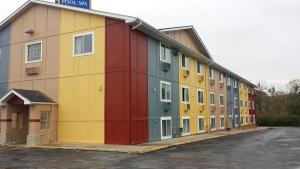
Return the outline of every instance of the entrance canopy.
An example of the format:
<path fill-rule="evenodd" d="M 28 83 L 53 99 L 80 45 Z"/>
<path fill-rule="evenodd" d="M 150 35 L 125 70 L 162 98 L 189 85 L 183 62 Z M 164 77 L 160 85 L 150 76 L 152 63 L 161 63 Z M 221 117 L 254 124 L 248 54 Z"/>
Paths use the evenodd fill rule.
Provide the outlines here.
<path fill-rule="evenodd" d="M 28 90 L 14 89 L 10 91 L 4 96 L 0 99 L 0 105 L 6 105 L 6 103 L 12 101 L 16 103 L 21 103 L 25 105 L 30 105 L 41 104 L 45 105 L 46 104 L 57 104 L 57 103 L 43 93 L 39 91 L 33 90 Z"/>

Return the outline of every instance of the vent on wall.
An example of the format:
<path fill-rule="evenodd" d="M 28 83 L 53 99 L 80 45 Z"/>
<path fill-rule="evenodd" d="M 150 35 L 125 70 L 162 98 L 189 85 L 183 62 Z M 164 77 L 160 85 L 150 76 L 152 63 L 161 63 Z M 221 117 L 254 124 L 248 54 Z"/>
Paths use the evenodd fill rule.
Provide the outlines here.
<path fill-rule="evenodd" d="M 26 71 L 26 74 L 30 76 L 33 75 L 38 75 L 39 73 L 39 69 L 40 71 L 39 67 L 29 67 L 31 68 L 26 68 L 25 73 Z"/>

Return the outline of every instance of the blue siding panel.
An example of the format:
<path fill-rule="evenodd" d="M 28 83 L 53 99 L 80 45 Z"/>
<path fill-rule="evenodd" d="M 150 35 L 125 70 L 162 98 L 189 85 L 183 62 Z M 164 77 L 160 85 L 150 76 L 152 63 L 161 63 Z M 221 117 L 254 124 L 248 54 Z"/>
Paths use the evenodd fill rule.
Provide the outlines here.
<path fill-rule="evenodd" d="M 10 42 L 10 26 L 7 26 L 7 27 L 1 30 L 0 33 L 0 47 L 1 51 L 0 66 L 0 97 L 1 97 L 7 93 L 8 87 L 9 62 Z"/>

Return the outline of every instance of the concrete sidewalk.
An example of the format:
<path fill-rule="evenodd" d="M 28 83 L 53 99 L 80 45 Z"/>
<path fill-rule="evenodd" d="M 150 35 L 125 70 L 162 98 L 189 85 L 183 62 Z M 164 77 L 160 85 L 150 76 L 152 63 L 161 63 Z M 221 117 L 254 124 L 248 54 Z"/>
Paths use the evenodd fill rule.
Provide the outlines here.
<path fill-rule="evenodd" d="M 200 134 L 171 139 L 154 142 L 136 145 L 118 145 L 96 144 L 66 144 L 58 143 L 38 146 L 34 146 L 34 148 L 60 149 L 74 149 L 79 150 L 102 151 L 116 152 L 133 153 L 146 153 L 166 148 L 173 146 L 191 143 L 210 139 L 222 137 L 230 135 L 245 133 L 250 132 L 259 131 L 269 129 L 266 127 L 259 127 L 257 128 L 253 128 L 241 130 L 224 131 L 209 133 L 211 134 Z"/>

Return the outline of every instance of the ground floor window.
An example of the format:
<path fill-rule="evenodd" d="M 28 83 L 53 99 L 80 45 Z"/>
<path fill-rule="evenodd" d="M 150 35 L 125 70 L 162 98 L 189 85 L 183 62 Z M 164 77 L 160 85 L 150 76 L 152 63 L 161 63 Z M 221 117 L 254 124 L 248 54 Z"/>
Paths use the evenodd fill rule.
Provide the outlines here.
<path fill-rule="evenodd" d="M 241 125 L 244 125 L 244 116 L 241 116 Z"/>
<path fill-rule="evenodd" d="M 215 116 L 211 116 L 210 119 L 210 126 L 211 130 L 216 130 L 216 120 Z"/>
<path fill-rule="evenodd" d="M 204 132 L 205 131 L 204 126 L 204 116 L 199 116 L 198 119 L 198 130 L 199 134 L 200 132 Z"/>
<path fill-rule="evenodd" d="M 182 118 L 183 128 L 183 135 L 189 135 L 190 133 L 190 117 L 184 117 Z"/>
<path fill-rule="evenodd" d="M 253 117 L 254 116 L 250 115 L 250 124 L 254 123 L 253 122 Z"/>
<path fill-rule="evenodd" d="M 224 129 L 225 127 L 225 119 L 223 115 L 221 116 L 220 117 L 220 129 Z"/>
<path fill-rule="evenodd" d="M 238 115 L 235 115 L 235 126 L 237 127 L 239 122 L 239 118 Z"/>
<path fill-rule="evenodd" d="M 253 122 L 255 125 L 256 121 L 256 117 L 257 116 L 253 115 Z"/>
<path fill-rule="evenodd" d="M 40 122 L 41 126 L 40 124 L 40 129 L 50 129 L 50 112 L 46 111 L 42 111 L 44 112 L 41 112 L 40 117 L 41 124 Z"/>
<path fill-rule="evenodd" d="M 172 124 L 171 117 L 161 117 L 161 139 L 167 139 L 172 138 L 172 126 L 171 128 Z"/>
<path fill-rule="evenodd" d="M 246 124 L 250 123 L 249 122 L 249 116 L 246 116 Z"/>

